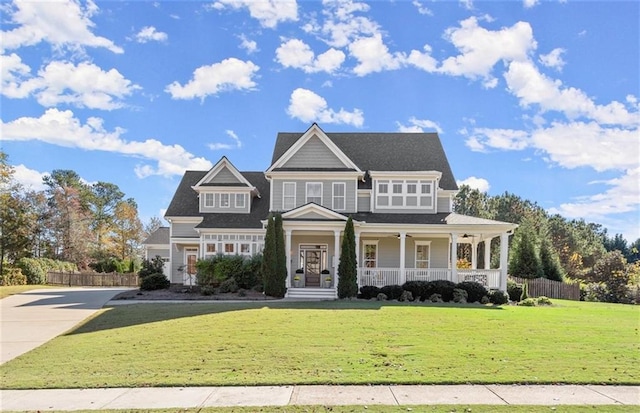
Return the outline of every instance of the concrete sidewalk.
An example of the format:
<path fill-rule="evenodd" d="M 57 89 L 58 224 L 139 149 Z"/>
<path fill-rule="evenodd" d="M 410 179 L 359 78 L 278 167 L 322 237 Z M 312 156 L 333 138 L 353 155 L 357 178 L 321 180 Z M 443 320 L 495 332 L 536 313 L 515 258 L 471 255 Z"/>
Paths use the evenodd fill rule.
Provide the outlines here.
<path fill-rule="evenodd" d="M 34 290 L 10 296 L 0 300 L 0 365 L 39 346 L 74 327 L 79 323 L 99 310 L 118 293 L 129 290 L 127 288 L 63 288 Z"/>
<path fill-rule="evenodd" d="M 58 410 L 139 409 L 166 408 L 190 408 L 236 406 L 341 405 L 396 405 L 469 404 L 508 405 L 512 404 L 527 405 L 640 405 L 640 386 L 556 385 L 529 386 L 523 385 L 426 385 L 410 386 L 398 385 L 394 386 L 295 386 L 217 387 L 80 389 L 24 390 L 0 390 L 0 410 L 24 410 L 35 411 Z"/>

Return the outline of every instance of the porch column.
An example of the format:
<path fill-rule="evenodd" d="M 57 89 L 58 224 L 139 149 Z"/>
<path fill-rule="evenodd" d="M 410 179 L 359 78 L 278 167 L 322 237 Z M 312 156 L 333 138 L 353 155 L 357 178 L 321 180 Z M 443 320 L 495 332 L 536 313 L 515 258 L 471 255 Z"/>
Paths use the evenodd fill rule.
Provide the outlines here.
<path fill-rule="evenodd" d="M 356 268 L 359 268 L 360 266 L 359 261 L 359 256 L 360 246 L 359 248 L 360 242 L 360 232 L 355 232 L 355 236 L 356 260 Z"/>
<path fill-rule="evenodd" d="M 341 231 L 339 230 L 334 230 L 334 272 L 333 276 L 334 282 L 334 287 L 338 286 L 337 285 L 338 270 L 340 253 L 340 235 Z"/>
<path fill-rule="evenodd" d="M 406 280 L 405 266 L 406 250 L 405 252 L 406 238 L 406 232 L 400 232 L 400 285 L 404 284 Z"/>
<path fill-rule="evenodd" d="M 484 269 L 490 269 L 491 267 L 491 242 L 493 238 L 489 238 L 484 240 Z"/>
<path fill-rule="evenodd" d="M 457 244 L 458 232 L 451 232 L 451 250 L 450 254 L 451 258 L 451 281 L 457 283 L 458 278 L 457 273 Z"/>
<path fill-rule="evenodd" d="M 285 240 L 286 262 L 286 269 L 287 273 L 286 280 L 286 287 L 289 288 L 291 287 L 291 250 L 291 243 L 292 231 L 289 229 L 285 229 Z"/>
<path fill-rule="evenodd" d="M 478 245 L 475 239 L 476 238 L 472 238 L 471 246 L 472 250 L 471 253 L 472 269 L 477 269 L 477 255 Z"/>
<path fill-rule="evenodd" d="M 509 234 L 505 232 L 500 237 L 500 290 L 507 292 L 507 282 L 508 260 L 508 244 Z"/>

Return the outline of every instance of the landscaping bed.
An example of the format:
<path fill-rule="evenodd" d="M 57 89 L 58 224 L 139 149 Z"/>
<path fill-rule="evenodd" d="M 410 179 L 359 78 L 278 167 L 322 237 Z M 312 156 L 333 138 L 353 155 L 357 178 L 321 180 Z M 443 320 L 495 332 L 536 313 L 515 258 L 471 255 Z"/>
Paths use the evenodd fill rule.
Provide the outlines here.
<path fill-rule="evenodd" d="M 233 292 L 210 294 L 203 294 L 200 288 L 196 286 L 191 288 L 182 286 L 172 286 L 168 289 L 164 289 L 147 291 L 138 289 L 124 292 L 117 295 L 112 299 L 117 300 L 207 300 L 211 301 L 220 300 L 244 300 L 249 301 L 272 300 L 274 298 L 264 295 L 264 293 L 253 290 L 240 290 Z"/>

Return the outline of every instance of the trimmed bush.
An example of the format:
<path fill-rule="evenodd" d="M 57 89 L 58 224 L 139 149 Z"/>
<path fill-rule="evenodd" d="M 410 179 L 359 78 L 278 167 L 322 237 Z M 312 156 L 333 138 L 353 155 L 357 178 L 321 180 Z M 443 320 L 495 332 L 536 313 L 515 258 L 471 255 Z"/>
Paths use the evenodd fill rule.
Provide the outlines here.
<path fill-rule="evenodd" d="M 467 303 L 467 299 L 468 295 L 466 291 L 462 289 L 456 288 L 454 288 L 453 293 L 453 302 L 458 303 L 463 303 L 461 304 Z"/>
<path fill-rule="evenodd" d="M 485 305 L 490 303 L 490 300 L 487 295 L 483 296 L 480 302 L 481 304 Z"/>
<path fill-rule="evenodd" d="M 380 293 L 376 296 L 376 300 L 379 301 L 385 301 L 389 298 L 384 293 Z"/>
<path fill-rule="evenodd" d="M 211 286 L 207 285 L 205 285 L 200 288 L 200 290 L 201 294 L 205 296 L 210 296 L 215 294 L 215 288 Z"/>
<path fill-rule="evenodd" d="M 0 285 L 3 286 L 23 285 L 27 284 L 27 278 L 22 272 L 20 268 L 3 266 L 2 273 L 0 277 Z"/>
<path fill-rule="evenodd" d="M 496 305 L 500 305 L 507 304 L 509 301 L 509 296 L 506 292 L 499 290 L 494 290 L 490 292 L 489 299 L 492 304 Z"/>
<path fill-rule="evenodd" d="M 214 276 L 216 280 L 220 283 L 231 278 L 241 278 L 242 274 L 244 261 L 244 257 L 240 255 L 231 255 L 229 256 L 221 256 L 217 261 L 214 270 Z"/>
<path fill-rule="evenodd" d="M 410 291 L 404 290 L 402 293 L 401 298 L 400 296 L 399 301 L 404 302 L 409 302 L 414 301 L 414 299 L 412 294 Z"/>
<path fill-rule="evenodd" d="M 168 289 L 170 285 L 169 281 L 164 274 L 160 273 L 154 273 L 142 278 L 140 289 L 147 291 L 164 289 Z"/>
<path fill-rule="evenodd" d="M 410 292 L 415 300 L 425 301 L 430 295 L 427 290 L 429 282 L 425 281 L 408 281 L 402 286 L 404 290 Z"/>
<path fill-rule="evenodd" d="M 22 258 L 15 263 L 21 270 L 22 274 L 26 277 L 27 284 L 46 284 L 46 274 L 47 272 L 46 268 L 40 260 L 33 258 Z"/>
<path fill-rule="evenodd" d="M 229 278 L 224 281 L 220 283 L 219 292 L 222 293 L 233 293 L 237 292 L 239 288 L 235 279 L 236 278 Z"/>
<path fill-rule="evenodd" d="M 149 260 L 144 260 L 141 268 L 138 274 L 139 278 L 144 278 L 150 275 L 163 272 L 164 263 L 159 255 L 156 255 L 153 259 Z"/>
<path fill-rule="evenodd" d="M 234 277 L 239 287 L 243 289 L 252 289 L 258 286 L 262 286 L 262 276 L 261 272 L 262 262 L 262 254 L 256 254 L 247 259 L 244 260 L 241 274 L 238 274 Z"/>
<path fill-rule="evenodd" d="M 507 285 L 507 291 L 509 298 L 510 301 L 519 302 L 522 294 L 522 284 L 515 283 L 514 281 L 508 280 Z"/>
<path fill-rule="evenodd" d="M 440 294 L 433 293 L 429 298 L 429 301 L 433 303 L 441 303 L 443 302 L 442 297 Z"/>
<path fill-rule="evenodd" d="M 403 291 L 404 291 L 402 287 L 398 285 L 388 285 L 390 286 L 385 286 L 380 289 L 380 292 L 386 295 L 389 301 L 390 300 L 398 300 L 402 295 Z"/>
<path fill-rule="evenodd" d="M 522 300 L 517 304 L 520 306 L 536 306 L 536 300 L 532 298 L 527 298 L 523 300 Z"/>
<path fill-rule="evenodd" d="M 528 285 L 525 281 L 522 286 L 522 293 L 520 297 L 520 301 L 527 300 L 525 299 L 529 298 L 528 293 Z"/>
<path fill-rule="evenodd" d="M 477 282 L 469 281 L 464 281 L 456 285 L 456 288 L 461 289 L 467 292 L 468 297 L 467 298 L 467 302 L 472 303 L 477 302 L 481 302 L 482 298 L 488 294 L 487 289 L 481 284 Z"/>
<path fill-rule="evenodd" d="M 358 297 L 359 298 L 368 300 L 369 299 L 376 298 L 380 292 L 380 288 L 376 286 L 362 286 L 360 289 L 360 293 Z"/>
<path fill-rule="evenodd" d="M 453 291 L 456 287 L 456 284 L 451 281 L 447 280 L 438 280 L 429 282 L 427 288 L 427 292 L 429 297 L 434 294 L 439 294 L 443 302 L 449 302 L 453 300 Z"/>
<path fill-rule="evenodd" d="M 537 304 L 538 305 L 552 305 L 552 302 L 548 297 L 544 296 L 540 296 L 536 298 Z"/>

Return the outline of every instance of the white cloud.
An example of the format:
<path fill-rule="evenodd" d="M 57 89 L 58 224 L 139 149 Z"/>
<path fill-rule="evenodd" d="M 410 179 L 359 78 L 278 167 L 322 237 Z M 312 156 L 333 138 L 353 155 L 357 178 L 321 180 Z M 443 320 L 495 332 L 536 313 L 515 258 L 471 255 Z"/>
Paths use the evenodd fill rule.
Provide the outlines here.
<path fill-rule="evenodd" d="M 425 119 L 418 119 L 412 116 L 409 120 L 409 125 L 405 125 L 400 123 L 401 122 L 396 122 L 399 132 L 416 132 L 420 133 L 425 131 L 425 129 L 430 130 L 434 130 L 441 134 L 443 133 L 443 131 L 439 124 L 433 121 Z"/>
<path fill-rule="evenodd" d="M 519 22 L 508 28 L 503 28 L 498 31 L 491 31 L 478 26 L 478 19 L 474 16 L 460 22 L 460 27 L 449 28 L 445 32 L 445 37 L 462 53 L 458 56 L 446 58 L 440 66 L 439 71 L 446 74 L 457 76 L 464 76 L 472 79 L 483 78 L 485 86 L 489 88 L 497 86 L 497 81 L 491 74 L 493 67 L 500 61 L 520 61 L 527 60 L 530 52 L 536 48 L 537 44 L 533 37 L 531 26 L 525 22 Z"/>
<path fill-rule="evenodd" d="M 4 140 L 21 141 L 35 140 L 59 146 L 89 150 L 94 150 L 117 153 L 154 161 L 157 165 L 141 164 L 135 168 L 136 175 L 141 178 L 153 175 L 171 176 L 183 174 L 186 169 L 207 170 L 213 165 L 207 160 L 196 156 L 186 151 L 181 145 L 166 145 L 155 139 L 148 139 L 144 141 L 126 141 L 120 137 L 126 131 L 120 127 L 111 132 L 104 129 L 102 118 L 90 117 L 84 125 L 70 110 L 63 111 L 54 108 L 46 110 L 40 118 L 23 117 L 7 123 L 0 121 Z"/>
<path fill-rule="evenodd" d="M 216 0 L 211 7 L 217 10 L 222 10 L 228 7 L 236 10 L 243 8 L 247 8 L 251 16 L 259 21 L 262 26 L 268 28 L 275 28 L 281 22 L 289 20 L 294 21 L 298 21 L 297 10 L 297 4 L 295 0 Z"/>
<path fill-rule="evenodd" d="M 282 66 L 300 69 L 307 73 L 313 73 L 323 71 L 328 73 L 332 73 L 339 69 L 345 59 L 345 55 L 342 51 L 332 48 L 316 57 L 310 46 L 298 39 L 290 39 L 280 45 L 276 51 L 276 59 Z"/>
<path fill-rule="evenodd" d="M 146 43 L 150 41 L 154 41 L 163 42 L 168 39 L 168 35 L 165 33 L 156 31 L 156 28 L 152 26 L 146 26 L 137 33 L 135 37 L 136 41 L 140 43 Z"/>
<path fill-rule="evenodd" d="M 218 143 L 213 143 L 206 145 L 212 150 L 224 150 L 239 149 L 243 146 L 242 142 L 237 135 L 233 130 L 226 130 L 225 132 L 236 144 Z"/>
<path fill-rule="evenodd" d="M 471 150 L 479 152 L 485 152 L 490 148 L 502 150 L 522 150 L 528 147 L 530 138 L 527 132 L 518 130 L 506 129 L 474 128 L 470 134 L 466 129 L 463 133 L 469 135 L 465 143 Z"/>
<path fill-rule="evenodd" d="M 532 8 L 537 5 L 539 4 L 539 0 L 523 0 L 523 6 L 526 8 Z"/>
<path fill-rule="evenodd" d="M 17 54 L 13 53 L 10 55 L 0 55 L 1 88 L 0 93 L 5 96 L 11 98 L 22 98 L 27 96 L 30 92 L 26 88 L 22 87 L 25 78 L 30 74 L 31 68 L 22 62 L 21 58 Z"/>
<path fill-rule="evenodd" d="M 43 178 L 49 175 L 48 171 L 43 173 L 29 168 L 28 169 L 25 165 L 21 164 L 13 167 L 14 171 L 13 177 L 15 181 L 19 183 L 25 188 L 29 190 L 38 191 L 43 191 L 46 187 L 43 182 Z"/>
<path fill-rule="evenodd" d="M 427 72 L 432 72 L 436 71 L 437 67 L 437 62 L 431 55 L 431 48 L 428 44 L 423 47 L 424 53 L 417 50 L 412 50 L 406 60 L 407 63 Z"/>
<path fill-rule="evenodd" d="M 487 192 L 490 188 L 490 183 L 485 179 L 472 176 L 462 180 L 457 180 L 458 186 L 466 185 L 473 189 L 476 189 L 481 192 Z"/>
<path fill-rule="evenodd" d="M 555 48 L 548 54 L 544 55 L 540 55 L 539 59 L 540 63 L 547 67 L 550 67 L 555 69 L 561 71 L 563 67 L 566 63 L 562 58 L 562 54 L 566 52 L 566 50 L 561 48 Z"/>
<path fill-rule="evenodd" d="M 373 72 L 379 72 L 385 70 L 394 70 L 401 67 L 406 58 L 403 54 L 399 53 L 391 54 L 385 44 L 383 43 L 381 34 L 378 33 L 373 36 L 357 39 L 349 45 L 349 51 L 351 55 L 358 60 L 358 65 L 353 69 L 357 76 L 363 76 Z"/>
<path fill-rule="evenodd" d="M 201 66 L 194 71 L 192 79 L 188 83 L 183 86 L 176 81 L 166 87 L 165 91 L 171 94 L 173 99 L 191 99 L 198 98 L 203 99 L 211 95 L 215 95 L 223 91 L 236 90 L 251 90 L 255 88 L 256 84 L 253 78 L 260 67 L 249 61 L 244 61 L 234 58 L 229 58 L 220 62 L 207 66 Z"/>
<path fill-rule="evenodd" d="M 459 2 L 465 9 L 469 10 L 473 10 L 474 8 L 473 0 L 459 0 Z"/>
<path fill-rule="evenodd" d="M 417 9 L 419 14 L 433 16 L 433 12 L 432 11 L 417 0 L 413 0 L 412 3 Z"/>
<path fill-rule="evenodd" d="M 2 41 L 1 45 L 2 50 L 9 50 L 38 44 L 42 41 L 46 41 L 58 49 L 80 50 L 84 47 L 103 47 L 115 53 L 123 53 L 123 49 L 117 46 L 109 39 L 95 35 L 91 32 L 95 25 L 90 19 L 99 9 L 92 0 L 82 3 L 75 0 L 65 0 L 63 1 L 15 1 L 12 6 L 6 8 L 11 25 L 17 25 L 13 29 L 1 32 Z"/>
<path fill-rule="evenodd" d="M 239 37 L 241 41 L 240 48 L 245 49 L 249 55 L 250 54 L 251 54 L 259 50 L 258 49 L 257 42 L 252 40 L 246 39 L 248 38 L 244 35 L 239 36 Z"/>
<path fill-rule="evenodd" d="M 520 99 L 520 105 L 524 107 L 536 103 L 542 111 L 556 111 L 561 112 L 570 119 L 574 119 L 578 117 L 585 117 L 604 124 L 614 124 L 636 126 L 640 124 L 640 117 L 636 107 L 634 112 L 629 112 L 623 103 L 614 101 L 606 105 L 597 105 L 582 90 L 571 87 L 563 87 L 562 81 L 550 79 L 539 71 L 531 61 L 515 61 L 510 63 L 507 71 L 504 75 L 509 91 Z"/>
<path fill-rule="evenodd" d="M 290 99 L 290 104 L 286 112 L 293 118 L 296 118 L 304 122 L 314 122 L 344 124 L 349 124 L 357 127 L 361 127 L 364 121 L 363 112 L 359 109 L 355 109 L 351 112 L 347 111 L 342 108 L 338 111 L 328 108 L 328 104 L 324 98 L 307 89 L 299 88 L 292 92 Z"/>
<path fill-rule="evenodd" d="M 324 7 L 323 14 L 325 18 L 324 24 L 320 25 L 313 20 L 302 27 L 306 32 L 315 34 L 319 36 L 328 44 L 333 47 L 340 48 L 348 46 L 354 40 L 361 37 L 367 37 L 375 35 L 379 32 L 379 25 L 375 22 L 366 17 L 355 14 L 369 11 L 370 6 L 366 3 L 350 0 L 323 0 Z"/>
<path fill-rule="evenodd" d="M 20 82 L 10 72 L 8 76 L 8 87 L 2 89 L 2 94 L 10 98 L 25 98 L 31 95 L 35 96 L 39 104 L 49 107 L 65 104 L 94 109 L 112 110 L 124 106 L 122 99 L 131 94 L 140 87 L 132 83 L 115 69 L 104 71 L 93 63 L 84 62 L 77 65 L 68 62 L 54 61 L 39 71 L 37 76 Z M 28 67 L 15 60 L 14 55 L 7 57 L 3 56 L 2 62 L 9 61 L 9 71 L 26 75 Z M 3 78 L 3 87 L 5 83 Z"/>

